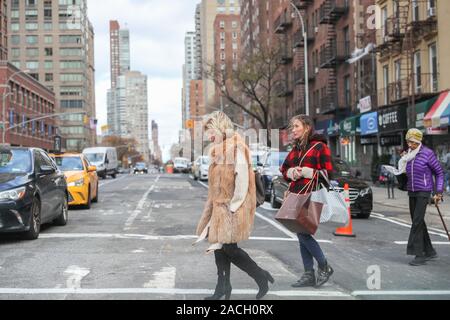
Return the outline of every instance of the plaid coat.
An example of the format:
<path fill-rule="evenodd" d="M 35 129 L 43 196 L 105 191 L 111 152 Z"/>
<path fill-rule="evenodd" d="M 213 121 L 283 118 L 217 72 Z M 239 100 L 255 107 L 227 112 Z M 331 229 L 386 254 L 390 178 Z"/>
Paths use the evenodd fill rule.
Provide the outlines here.
<path fill-rule="evenodd" d="M 310 180 L 311 179 L 301 178 L 294 182 L 287 177 L 287 173 L 290 168 L 298 167 L 298 166 L 311 168 L 315 170 L 326 170 L 330 179 L 332 174 L 333 168 L 331 158 L 331 152 L 327 144 L 326 138 L 320 135 L 314 135 L 305 150 L 302 152 L 297 144 L 294 147 L 287 157 L 280 170 L 285 180 L 289 183 L 291 183 L 289 191 L 293 193 L 306 193 L 307 189 L 303 190 Z M 315 145 L 316 145 L 305 157 L 301 165 L 300 162 L 307 151 L 311 149 Z"/>

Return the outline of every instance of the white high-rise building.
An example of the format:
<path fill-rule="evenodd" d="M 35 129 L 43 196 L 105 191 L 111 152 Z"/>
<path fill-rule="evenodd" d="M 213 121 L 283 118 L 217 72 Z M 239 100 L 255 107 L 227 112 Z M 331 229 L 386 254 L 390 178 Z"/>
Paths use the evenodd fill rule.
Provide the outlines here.
<path fill-rule="evenodd" d="M 125 138 L 133 138 L 137 141 L 136 149 L 143 157 L 145 162 L 149 162 L 150 158 L 149 128 L 148 119 L 148 99 L 147 76 L 137 71 L 129 71 L 117 78 L 117 85 L 115 90 L 116 94 L 115 101 L 120 118 L 118 135 Z"/>
<path fill-rule="evenodd" d="M 187 32 L 185 38 L 185 63 L 183 67 L 183 112 L 182 110 L 183 118 L 183 126 L 185 126 L 186 121 L 190 116 L 190 84 L 191 80 L 195 79 L 196 71 L 196 63 L 195 59 L 196 45 L 196 36 L 194 32 Z"/>

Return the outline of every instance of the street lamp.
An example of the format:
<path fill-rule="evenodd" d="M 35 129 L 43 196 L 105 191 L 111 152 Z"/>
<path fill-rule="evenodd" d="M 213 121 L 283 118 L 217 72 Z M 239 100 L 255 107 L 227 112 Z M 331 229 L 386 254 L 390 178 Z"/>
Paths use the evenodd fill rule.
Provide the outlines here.
<path fill-rule="evenodd" d="M 4 92 L 2 96 L 2 132 L 3 130 L 2 139 L 2 144 L 6 143 L 5 142 L 6 124 L 7 123 L 6 118 L 6 98 L 14 93 L 10 92 L 6 93 Z M 20 70 L 14 73 L 9 77 L 4 85 L 0 86 L 1 87 L 9 90 L 10 91 L 11 89 L 9 85 L 9 83 L 13 77 L 17 75 L 18 74 L 22 73 L 27 74 L 30 70 L 26 69 L 28 70 Z"/>
<path fill-rule="evenodd" d="M 305 112 L 308 117 L 310 115 L 309 102 L 309 76 L 308 55 L 307 36 L 307 32 L 303 18 L 299 10 L 293 1 L 290 1 L 291 6 L 293 7 L 299 18 L 301 23 L 303 33 L 304 49 L 304 57 L 305 79 Z"/>

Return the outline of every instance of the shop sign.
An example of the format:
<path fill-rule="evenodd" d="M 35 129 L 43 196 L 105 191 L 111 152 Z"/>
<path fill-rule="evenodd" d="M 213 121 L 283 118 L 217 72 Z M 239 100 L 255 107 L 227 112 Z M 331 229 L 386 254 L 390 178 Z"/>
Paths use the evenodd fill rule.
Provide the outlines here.
<path fill-rule="evenodd" d="M 377 145 L 378 143 L 378 138 L 376 137 L 362 137 L 361 140 L 361 145 Z"/>
<path fill-rule="evenodd" d="M 363 113 L 368 112 L 372 110 L 372 107 L 371 96 L 368 96 L 360 100 L 359 104 L 360 108 L 360 112 Z"/>
<path fill-rule="evenodd" d="M 379 132 L 389 132 L 405 130 L 407 127 L 407 118 L 406 109 L 398 106 L 394 107 L 379 111 L 378 120 Z"/>
<path fill-rule="evenodd" d="M 400 133 L 399 135 L 385 136 L 381 136 L 380 139 L 380 145 L 384 147 L 391 146 L 400 146 L 402 143 Z"/>

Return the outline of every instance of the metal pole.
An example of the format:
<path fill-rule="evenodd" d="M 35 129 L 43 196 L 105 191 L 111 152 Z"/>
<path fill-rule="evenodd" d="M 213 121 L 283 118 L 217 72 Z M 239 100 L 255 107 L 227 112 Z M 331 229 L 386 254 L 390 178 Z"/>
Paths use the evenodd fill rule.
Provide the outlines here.
<path fill-rule="evenodd" d="M 309 98 L 309 77 L 308 56 L 307 31 L 303 20 L 303 18 L 299 10 L 293 2 L 294 1 L 290 1 L 291 6 L 293 7 L 299 18 L 301 23 L 303 33 L 304 47 L 304 57 L 305 79 L 305 113 L 308 117 L 310 115 Z"/>

